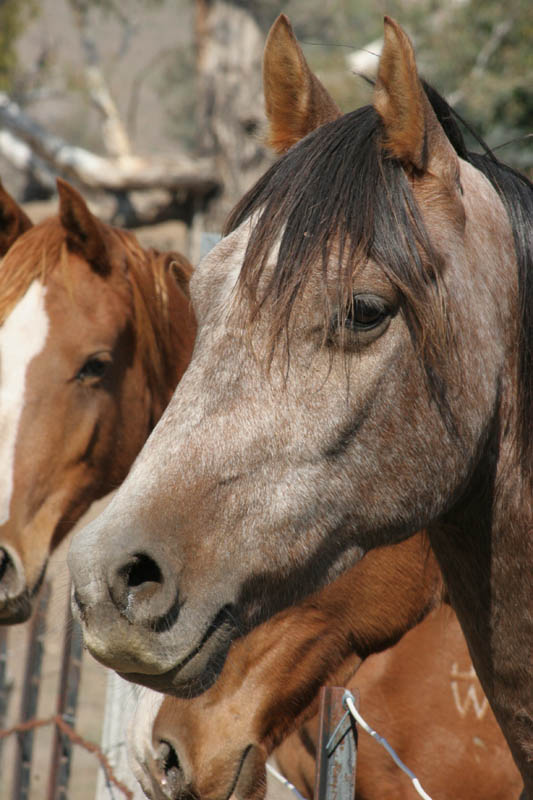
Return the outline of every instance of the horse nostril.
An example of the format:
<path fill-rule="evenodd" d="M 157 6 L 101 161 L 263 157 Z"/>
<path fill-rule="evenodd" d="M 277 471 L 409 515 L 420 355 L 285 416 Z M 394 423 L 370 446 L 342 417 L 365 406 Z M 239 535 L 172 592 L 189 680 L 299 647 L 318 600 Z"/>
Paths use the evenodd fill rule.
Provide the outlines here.
<path fill-rule="evenodd" d="M 181 769 L 178 757 L 175 750 L 169 742 L 161 739 L 155 752 L 155 762 L 157 770 L 159 774 L 159 783 L 164 795 L 170 800 L 180 797 L 181 779 Z"/>
<path fill-rule="evenodd" d="M 2 581 L 7 570 L 10 560 L 8 555 L 6 551 L 2 548 L 0 548 L 0 582 Z"/>
<path fill-rule="evenodd" d="M 162 571 L 154 559 L 145 553 L 134 553 L 127 562 L 122 564 L 111 577 L 110 586 L 111 598 L 118 609 L 128 617 L 133 610 L 133 607 L 148 603 L 161 587 L 164 582 Z"/>
<path fill-rule="evenodd" d="M 162 574 L 160 569 L 156 562 L 149 556 L 145 554 L 140 553 L 134 555 L 131 562 L 118 571 L 123 573 L 128 586 L 131 588 L 136 587 L 149 582 L 162 583 Z"/>
<path fill-rule="evenodd" d="M 24 577 L 20 568 L 18 569 L 14 559 L 4 547 L 0 547 L 0 599 L 2 595 L 6 598 L 13 597 L 19 594 L 25 587 Z"/>

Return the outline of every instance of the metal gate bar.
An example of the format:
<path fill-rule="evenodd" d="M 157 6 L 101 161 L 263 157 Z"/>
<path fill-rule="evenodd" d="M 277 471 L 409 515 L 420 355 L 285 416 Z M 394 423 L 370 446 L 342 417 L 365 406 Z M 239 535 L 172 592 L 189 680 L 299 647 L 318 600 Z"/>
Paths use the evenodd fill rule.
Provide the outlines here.
<path fill-rule="evenodd" d="M 73 620 L 70 603 L 68 603 L 65 624 L 61 670 L 58 695 L 57 712 L 70 726 L 74 727 L 76 713 L 81 672 L 81 661 L 83 646 L 82 632 L 78 623 Z M 48 800 L 66 800 L 70 773 L 70 767 L 72 751 L 72 744 L 69 738 L 55 727 L 54 737 L 48 785 Z"/>
<path fill-rule="evenodd" d="M 320 696 L 320 722 L 316 766 L 314 794 L 315 800 L 352 800 L 355 796 L 355 784 L 357 749 L 357 732 L 355 722 L 343 703 L 343 697 L 346 690 L 342 687 L 323 687 Z M 355 697 L 358 707 L 358 696 Z"/>
<path fill-rule="evenodd" d="M 46 582 L 41 591 L 37 607 L 30 624 L 30 639 L 25 663 L 20 712 L 20 721 L 26 721 L 36 716 L 38 699 L 46 622 L 46 612 L 50 595 L 50 585 Z M 27 800 L 29 792 L 33 743 L 33 730 L 17 735 L 17 752 L 15 760 L 13 783 L 12 800 Z"/>
<path fill-rule="evenodd" d="M 7 677 L 7 647 L 8 631 L 6 626 L 0 626 L 0 730 L 4 728 L 6 724 L 8 706 L 10 690 L 10 684 Z M 3 739 L 0 739 L 0 769 L 1 763 Z"/>

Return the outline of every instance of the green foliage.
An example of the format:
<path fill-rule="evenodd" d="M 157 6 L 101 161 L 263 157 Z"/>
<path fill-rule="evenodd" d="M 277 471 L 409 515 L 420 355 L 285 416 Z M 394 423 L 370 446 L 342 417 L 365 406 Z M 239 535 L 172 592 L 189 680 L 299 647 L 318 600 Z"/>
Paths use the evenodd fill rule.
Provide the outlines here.
<path fill-rule="evenodd" d="M 0 0 L 0 89 L 6 91 L 10 90 L 16 74 L 18 65 L 17 52 L 17 40 L 23 32 L 30 18 L 36 14 L 38 10 L 36 0 Z"/>
<path fill-rule="evenodd" d="M 459 112 L 493 146 L 533 133 L 533 17 L 530 0 L 420 0 L 386 0 L 378 5 L 370 0 L 253 0 L 252 7 L 258 6 L 260 19 L 265 31 L 281 10 L 287 13 L 312 67 L 320 76 L 343 110 L 348 111 L 369 100 L 370 94 L 361 79 L 349 74 L 343 57 L 348 51 L 365 47 L 383 34 L 383 12 L 393 16 L 406 28 L 415 44 L 419 66 L 423 75 L 443 94 L 454 101 Z M 502 159 L 521 169 L 533 171 L 533 138 L 507 146 L 499 154 Z"/>
<path fill-rule="evenodd" d="M 516 167 L 529 172 L 533 171 L 533 140 L 522 138 L 533 132 L 533 17 L 529 0 L 506 0 L 505 4 L 497 0 L 473 0 L 437 5 L 429 0 L 424 0 L 413 5 L 404 22 L 415 42 L 418 58 L 426 78 L 447 97 L 454 99 L 457 110 L 481 135 L 492 148 L 515 139 L 519 139 L 498 152 L 499 157 Z"/>

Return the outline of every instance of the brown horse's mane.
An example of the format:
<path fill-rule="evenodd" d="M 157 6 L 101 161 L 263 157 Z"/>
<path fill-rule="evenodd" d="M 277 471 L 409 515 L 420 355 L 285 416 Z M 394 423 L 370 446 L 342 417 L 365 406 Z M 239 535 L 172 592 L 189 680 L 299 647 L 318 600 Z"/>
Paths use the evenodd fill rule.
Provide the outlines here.
<path fill-rule="evenodd" d="M 121 253 L 116 267 L 130 287 L 137 345 L 147 376 L 150 390 L 165 406 L 176 382 L 174 330 L 169 311 L 169 280 L 174 281 L 172 270 L 173 264 L 180 265 L 188 274 L 188 268 L 182 256 L 177 253 L 160 254 L 157 250 L 142 248 L 133 234 L 100 223 L 107 237 L 109 259 L 116 258 L 115 254 Z M 35 226 L 16 240 L 4 258 L 0 267 L 0 326 L 36 278 L 45 285 L 51 274 L 61 268 L 64 282 L 69 282 L 67 235 L 58 217 L 53 217 Z"/>

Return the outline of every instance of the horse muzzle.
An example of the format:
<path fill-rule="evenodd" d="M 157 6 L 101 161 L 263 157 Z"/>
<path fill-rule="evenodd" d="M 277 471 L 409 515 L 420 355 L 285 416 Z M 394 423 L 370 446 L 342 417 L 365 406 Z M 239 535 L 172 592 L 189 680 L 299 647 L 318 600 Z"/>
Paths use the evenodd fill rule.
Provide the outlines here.
<path fill-rule="evenodd" d="M 24 568 L 18 554 L 6 545 L 0 547 L 0 625 L 9 625 L 25 622 L 31 615 L 33 607 L 33 598 L 41 585 L 44 574 L 44 569 L 38 580 L 35 588 L 31 592 L 27 584 Z"/>

